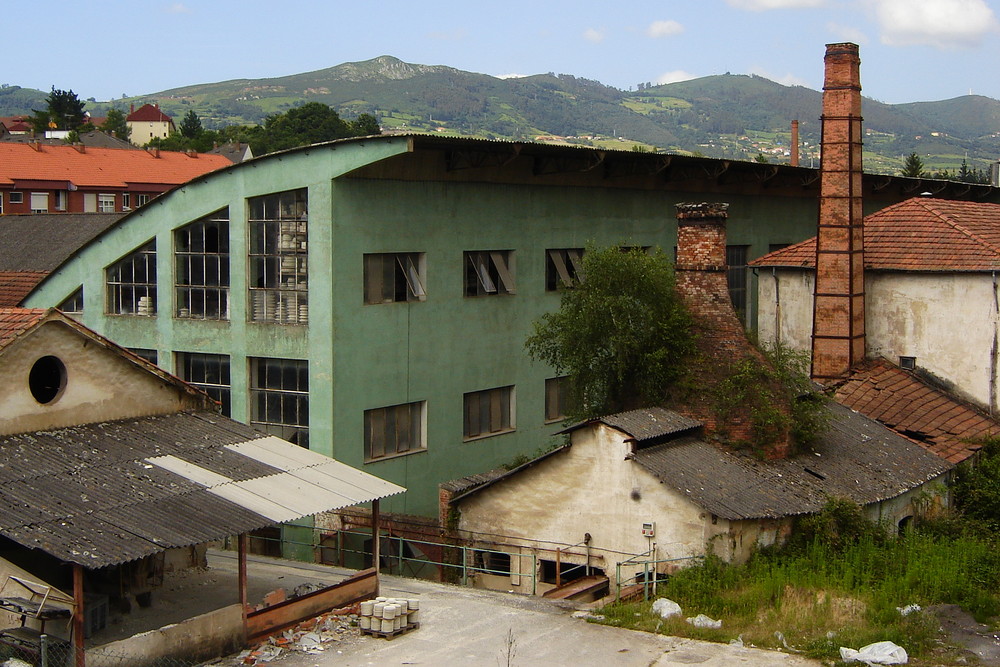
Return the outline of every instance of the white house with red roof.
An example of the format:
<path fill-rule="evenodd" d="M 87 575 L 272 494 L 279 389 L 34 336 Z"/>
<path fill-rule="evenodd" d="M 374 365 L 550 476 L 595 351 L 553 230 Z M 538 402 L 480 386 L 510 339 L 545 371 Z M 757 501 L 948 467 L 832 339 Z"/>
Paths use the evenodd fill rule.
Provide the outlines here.
<path fill-rule="evenodd" d="M 135 144 L 141 146 L 147 144 L 154 138 L 167 138 L 171 132 L 176 130 L 172 118 L 161 110 L 157 104 L 145 104 L 137 109 L 132 105 L 129 113 L 126 117 L 126 124 L 131 129 L 130 140 Z"/>
<path fill-rule="evenodd" d="M 42 213 L 122 212 L 137 208 L 159 194 L 199 176 L 231 164 L 225 156 L 172 151 L 115 149 L 80 145 L 51 145 L 38 142 L 21 143 L 0 142 L 0 215 Z"/>
<path fill-rule="evenodd" d="M 927 371 L 958 395 L 995 413 L 1000 399 L 1000 311 L 997 274 L 1000 269 L 1000 204 L 916 197 L 863 218 L 866 319 L 866 357 L 887 359 L 903 368 Z M 750 263 L 759 276 L 759 338 L 764 343 L 779 342 L 798 350 L 809 351 L 813 325 L 813 307 L 816 255 L 816 238 L 771 253 Z"/>

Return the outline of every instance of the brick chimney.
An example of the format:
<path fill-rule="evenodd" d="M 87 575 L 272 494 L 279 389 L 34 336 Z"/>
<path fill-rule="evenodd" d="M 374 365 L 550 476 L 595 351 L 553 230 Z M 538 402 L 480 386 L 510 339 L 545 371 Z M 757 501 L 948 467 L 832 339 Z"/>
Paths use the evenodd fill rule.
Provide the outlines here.
<path fill-rule="evenodd" d="M 678 238 L 677 260 L 675 266 L 677 290 L 695 321 L 700 360 L 693 372 L 703 378 L 721 380 L 731 372 L 731 364 L 747 357 L 753 357 L 764 364 L 769 363 L 751 343 L 733 307 L 728 288 L 726 257 L 726 227 L 728 216 L 728 203 L 684 203 L 677 204 Z M 708 434 L 725 434 L 725 438 L 735 442 L 752 440 L 752 421 L 748 406 L 740 406 L 721 424 L 718 419 L 713 397 L 708 394 L 690 398 L 678 411 L 703 421 Z M 785 458 L 791 449 L 790 434 L 786 431 L 780 442 L 772 444 L 766 454 L 768 458 Z"/>
<path fill-rule="evenodd" d="M 811 376 L 820 383 L 827 383 L 843 377 L 865 356 L 865 316 L 863 264 L 862 141 L 861 94 L 858 45 L 850 43 L 827 44 L 822 118 L 821 191 L 818 220 Z"/>
<path fill-rule="evenodd" d="M 790 150 L 790 165 L 795 167 L 799 166 L 799 120 L 791 120 L 791 127 Z"/>

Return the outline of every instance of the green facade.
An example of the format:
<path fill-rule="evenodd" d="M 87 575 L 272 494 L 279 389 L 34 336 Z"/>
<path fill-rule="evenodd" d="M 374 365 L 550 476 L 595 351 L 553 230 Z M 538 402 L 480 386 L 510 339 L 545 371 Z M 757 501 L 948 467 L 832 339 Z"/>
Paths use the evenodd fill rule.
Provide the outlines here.
<path fill-rule="evenodd" d="M 660 156 L 429 137 L 385 137 L 329 143 L 270 155 L 209 174 L 173 190 L 126 217 L 57 270 L 27 298 L 27 307 L 57 306 L 83 285 L 83 323 L 125 347 L 155 349 L 160 366 L 174 372 L 177 352 L 229 355 L 232 417 L 248 421 L 251 357 L 308 360 L 309 447 L 408 488 L 408 492 L 383 502 L 383 511 L 436 517 L 439 482 L 484 471 L 548 447 L 560 424 L 544 422 L 544 387 L 553 371 L 529 360 L 522 345 L 534 319 L 558 306 L 559 292 L 545 291 L 546 250 L 618 243 L 672 249 L 676 240 L 675 203 L 694 201 L 729 202 L 729 244 L 748 246 L 748 259 L 765 254 L 772 245 L 797 242 L 814 235 L 818 191 L 810 170 L 743 164 L 737 169 L 709 159 L 670 160 Z M 303 188 L 308 196 L 308 325 L 250 321 L 248 199 Z M 176 318 L 174 230 L 228 206 L 229 215 L 229 319 L 216 321 Z M 156 242 L 157 315 L 108 315 L 105 268 L 152 240 Z M 365 411 L 424 400 L 425 449 L 374 461 L 365 461 Z M 365 305 L 363 258 L 366 253 L 421 253 L 426 299 Z M 465 393 L 506 386 L 514 386 L 514 430 L 466 441 L 463 435 Z M 510 251 L 516 293 L 478 297 L 464 296 L 465 251 Z M 896 200 L 884 193 L 873 209 Z"/>

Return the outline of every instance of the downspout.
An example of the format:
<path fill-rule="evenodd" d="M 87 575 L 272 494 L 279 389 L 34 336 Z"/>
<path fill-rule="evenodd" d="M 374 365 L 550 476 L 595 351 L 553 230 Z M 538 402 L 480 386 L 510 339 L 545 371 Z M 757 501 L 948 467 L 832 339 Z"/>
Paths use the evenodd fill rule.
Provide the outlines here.
<path fill-rule="evenodd" d="M 998 343 L 998 337 L 1000 337 L 1000 331 L 998 331 L 998 317 L 1000 317 L 1000 298 L 998 298 L 998 283 L 996 271 L 992 271 L 992 285 L 994 301 L 994 333 L 991 347 L 990 362 L 989 391 L 989 411 L 991 415 L 995 414 L 997 406 L 996 394 L 997 390 Z"/>
<path fill-rule="evenodd" d="M 781 344 L 781 312 L 780 297 L 779 282 L 776 271 L 776 267 L 772 267 L 772 276 L 774 283 L 774 292 L 775 328 L 774 343 L 776 346 Z"/>

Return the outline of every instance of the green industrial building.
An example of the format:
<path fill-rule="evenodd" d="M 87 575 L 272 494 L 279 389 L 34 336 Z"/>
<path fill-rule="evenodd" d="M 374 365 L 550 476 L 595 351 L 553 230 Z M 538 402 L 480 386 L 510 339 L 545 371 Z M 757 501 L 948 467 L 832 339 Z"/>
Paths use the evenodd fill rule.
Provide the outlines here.
<path fill-rule="evenodd" d="M 560 424 L 560 384 L 552 370 L 530 360 L 522 345 L 534 319 L 559 306 L 559 288 L 576 280 L 576 263 L 587 244 L 675 247 L 675 203 L 697 201 L 729 202 L 730 285 L 735 305 L 754 324 L 753 278 L 744 265 L 767 251 L 814 236 L 819 188 L 818 170 L 685 156 L 427 136 L 382 136 L 338 141 L 271 154 L 209 173 L 170 191 L 122 218 L 53 272 L 24 301 L 30 307 L 57 306 L 82 318 L 85 325 L 148 358 L 220 399 L 227 414 L 408 488 L 382 506 L 390 513 L 437 517 L 439 482 L 487 470 L 548 447 Z M 920 180 L 866 175 L 866 210 L 875 210 L 910 196 Z M 945 183 L 937 196 L 964 196 Z"/>

